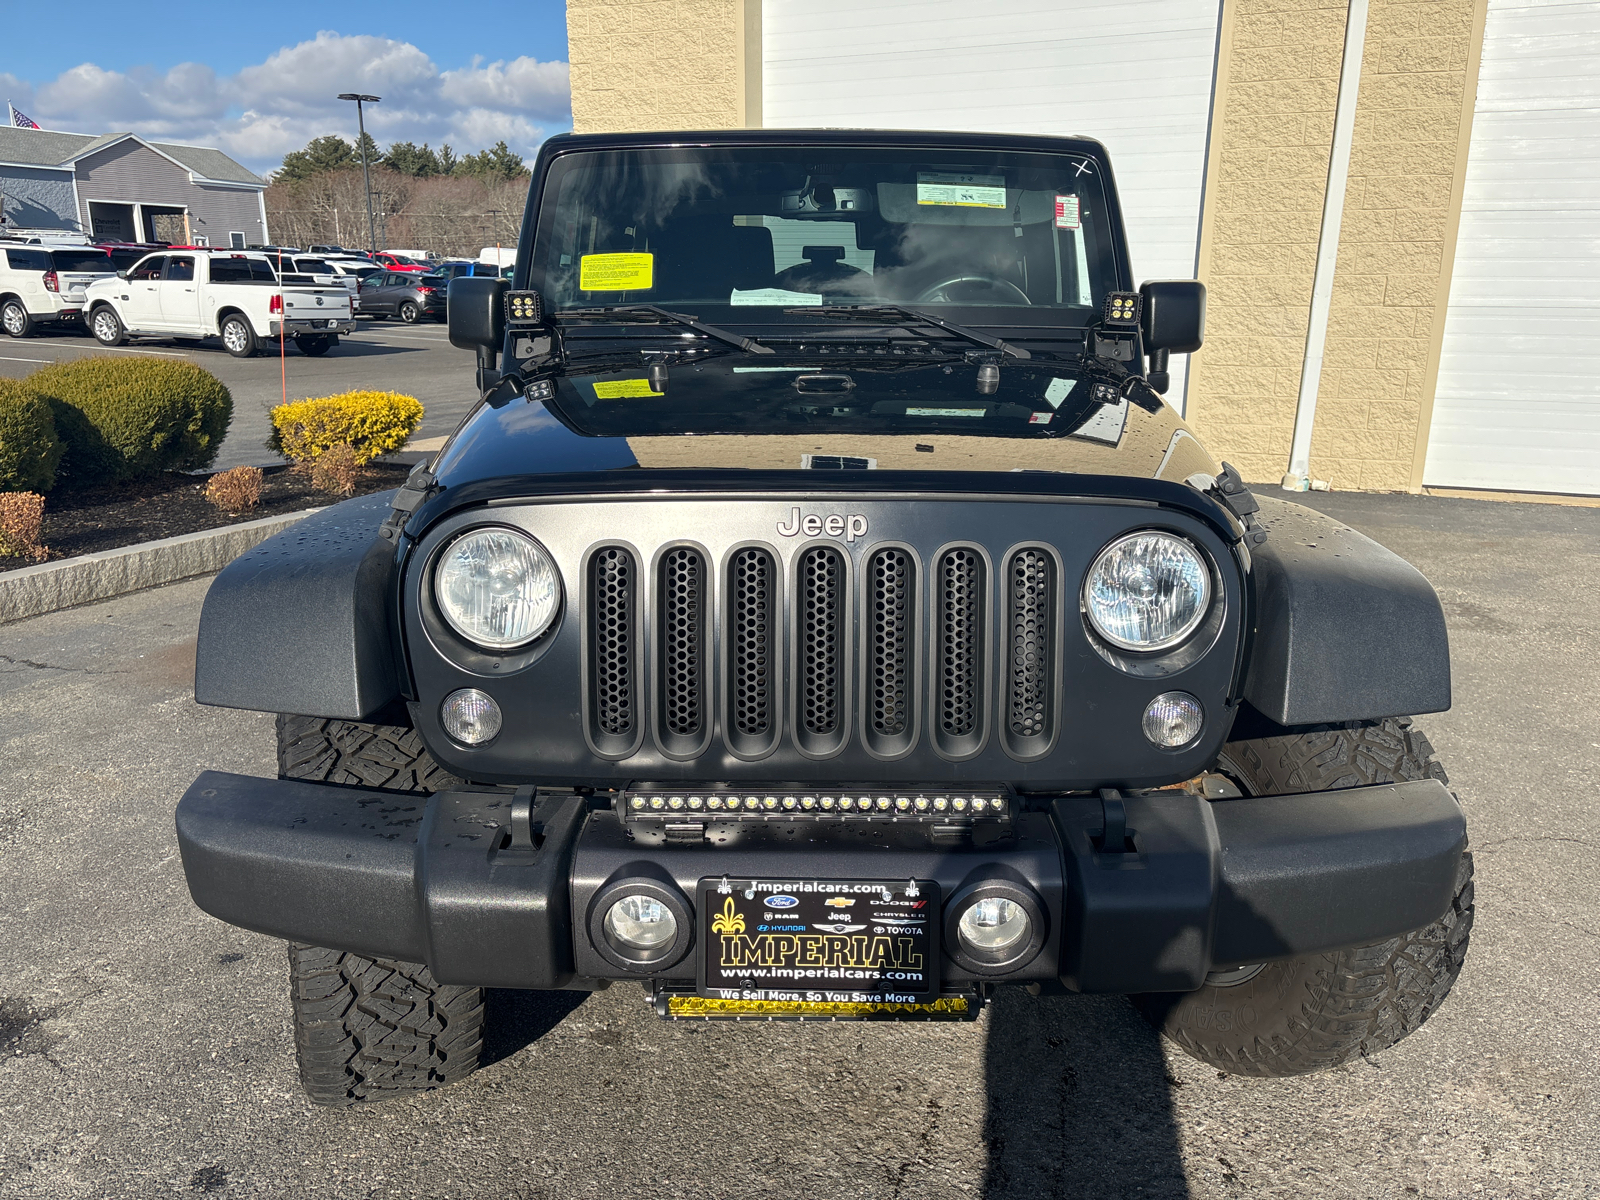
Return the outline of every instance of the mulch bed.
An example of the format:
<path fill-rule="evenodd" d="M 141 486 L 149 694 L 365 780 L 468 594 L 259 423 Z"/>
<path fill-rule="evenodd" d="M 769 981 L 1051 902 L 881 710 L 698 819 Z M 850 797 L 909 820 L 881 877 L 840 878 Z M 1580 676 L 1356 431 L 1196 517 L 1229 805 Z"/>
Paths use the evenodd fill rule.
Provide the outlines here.
<path fill-rule="evenodd" d="M 207 477 L 173 473 L 142 482 L 74 490 L 58 489 L 46 496 L 42 540 L 49 549 L 48 562 L 336 503 L 339 499 L 313 488 L 306 473 L 284 468 L 268 468 L 258 506 L 235 517 L 212 506 L 204 497 Z M 408 474 L 410 466 L 376 462 L 369 466 L 356 494 L 364 494 L 400 486 Z M 0 554 L 0 572 L 33 564 L 25 559 Z"/>

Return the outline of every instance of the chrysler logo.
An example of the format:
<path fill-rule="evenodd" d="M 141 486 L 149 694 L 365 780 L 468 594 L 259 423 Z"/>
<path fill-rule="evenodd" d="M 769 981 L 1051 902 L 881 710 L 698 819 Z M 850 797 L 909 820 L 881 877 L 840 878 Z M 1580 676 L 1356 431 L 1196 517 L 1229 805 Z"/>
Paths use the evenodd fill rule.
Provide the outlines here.
<path fill-rule="evenodd" d="M 796 535 L 842 537 L 848 542 L 852 542 L 858 537 L 865 536 L 868 531 L 868 521 L 866 516 L 861 514 L 832 514 L 825 516 L 814 514 L 802 515 L 799 507 L 794 507 L 787 521 L 778 523 L 776 528 L 779 535 L 792 538 Z"/>

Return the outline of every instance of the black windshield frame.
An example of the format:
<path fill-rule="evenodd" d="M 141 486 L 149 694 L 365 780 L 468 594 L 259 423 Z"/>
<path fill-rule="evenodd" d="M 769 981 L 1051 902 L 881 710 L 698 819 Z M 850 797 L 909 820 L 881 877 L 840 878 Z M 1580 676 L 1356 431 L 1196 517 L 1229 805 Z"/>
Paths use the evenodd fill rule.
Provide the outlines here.
<path fill-rule="evenodd" d="M 665 135 L 568 135 L 550 140 L 540 153 L 521 239 L 515 285 L 547 293 L 551 278 L 545 256 L 555 254 L 556 195 L 566 171 L 585 164 L 571 156 L 620 151 L 722 163 L 748 156 L 752 148 L 768 158 L 778 155 L 838 157 L 844 151 L 866 156 L 903 153 L 928 156 L 930 162 L 942 161 L 941 154 L 1001 157 L 1030 167 L 1069 159 L 1090 159 L 1102 195 L 1101 242 L 1093 267 L 1104 289 L 1127 290 L 1131 287 L 1124 232 L 1114 179 L 1101 146 L 1089 139 L 957 134 L 888 134 L 801 130 L 797 131 L 738 131 L 725 134 Z M 1076 337 L 1098 317 L 1089 306 L 1075 308 L 1071 320 L 1063 321 L 1063 307 L 952 303 L 939 306 L 940 314 L 961 324 L 1026 336 L 1048 336 L 1049 331 L 1069 332 Z M 838 325 L 822 318 L 814 322 L 776 307 L 707 306 L 706 319 L 751 330 L 793 329 L 804 325 Z"/>

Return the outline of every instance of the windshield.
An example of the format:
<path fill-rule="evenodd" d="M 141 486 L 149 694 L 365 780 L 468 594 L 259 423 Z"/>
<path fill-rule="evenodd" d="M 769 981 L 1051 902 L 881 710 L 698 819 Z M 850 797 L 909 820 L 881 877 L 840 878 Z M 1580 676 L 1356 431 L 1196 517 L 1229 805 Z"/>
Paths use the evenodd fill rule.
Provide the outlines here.
<path fill-rule="evenodd" d="M 765 146 L 572 153 L 558 158 L 551 167 L 533 250 L 530 281 L 554 309 L 643 303 L 712 311 L 716 320 L 803 322 L 785 309 L 826 305 L 913 304 L 943 311 L 952 319 L 992 325 L 1088 325 L 1117 279 L 1106 200 L 1097 161 L 1084 155 L 931 149 Z"/>

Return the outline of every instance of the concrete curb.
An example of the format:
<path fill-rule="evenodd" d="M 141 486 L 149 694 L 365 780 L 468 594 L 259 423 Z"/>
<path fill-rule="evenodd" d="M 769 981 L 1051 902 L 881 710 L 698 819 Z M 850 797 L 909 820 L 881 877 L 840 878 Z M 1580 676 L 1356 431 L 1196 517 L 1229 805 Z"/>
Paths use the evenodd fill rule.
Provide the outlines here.
<path fill-rule="evenodd" d="M 314 508 L 0 573 L 0 624 L 110 598 L 188 578 L 215 573 L 244 552 L 320 509 Z"/>

